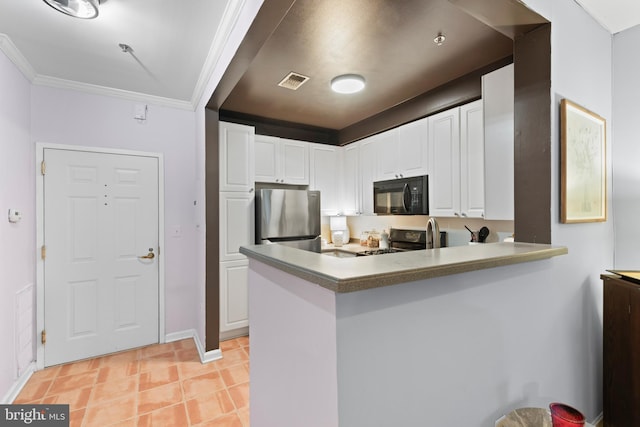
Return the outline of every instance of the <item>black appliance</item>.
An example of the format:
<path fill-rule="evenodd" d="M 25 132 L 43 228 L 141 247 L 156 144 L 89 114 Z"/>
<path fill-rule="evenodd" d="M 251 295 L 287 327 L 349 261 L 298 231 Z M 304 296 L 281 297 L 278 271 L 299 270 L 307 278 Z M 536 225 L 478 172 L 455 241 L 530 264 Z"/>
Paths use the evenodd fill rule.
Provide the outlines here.
<path fill-rule="evenodd" d="M 396 214 L 419 215 L 429 215 L 428 198 L 428 175 L 409 178 L 404 178 L 374 182 L 373 186 L 374 208 L 374 213 L 379 214 Z"/>
<path fill-rule="evenodd" d="M 389 234 L 389 247 L 380 249 L 376 248 L 364 251 L 358 252 L 356 256 L 363 256 L 376 255 L 426 249 L 426 230 L 416 230 L 391 228 Z M 446 247 L 446 232 L 440 232 L 441 247 Z"/>

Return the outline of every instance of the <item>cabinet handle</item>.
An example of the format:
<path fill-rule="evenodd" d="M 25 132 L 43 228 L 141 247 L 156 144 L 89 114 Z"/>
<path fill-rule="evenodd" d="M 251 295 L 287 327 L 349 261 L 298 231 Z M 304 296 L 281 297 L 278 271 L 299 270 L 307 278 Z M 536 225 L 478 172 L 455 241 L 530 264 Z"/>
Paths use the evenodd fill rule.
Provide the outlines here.
<path fill-rule="evenodd" d="M 457 212 L 454 212 L 454 216 L 458 217 L 461 215 Z"/>
<path fill-rule="evenodd" d="M 465 213 L 461 213 L 461 215 L 459 216 L 463 217 L 467 217 L 467 214 Z"/>
<path fill-rule="evenodd" d="M 252 193 L 254 190 L 254 188 L 250 188 L 249 191 L 249 193 Z"/>

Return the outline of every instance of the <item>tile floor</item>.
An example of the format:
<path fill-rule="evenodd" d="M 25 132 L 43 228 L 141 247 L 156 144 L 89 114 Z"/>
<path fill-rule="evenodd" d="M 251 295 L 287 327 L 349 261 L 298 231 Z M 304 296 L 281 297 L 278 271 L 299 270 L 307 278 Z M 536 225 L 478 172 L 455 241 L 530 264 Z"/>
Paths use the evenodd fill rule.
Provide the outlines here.
<path fill-rule="evenodd" d="M 106 356 L 48 368 L 34 373 L 17 398 L 14 403 L 51 404 L 70 404 L 70 426 L 75 427 L 111 426 L 222 427 L 249 427 L 249 343 L 248 336 L 222 342 L 223 359 L 201 365 L 196 347 L 192 339 L 150 346 Z"/>

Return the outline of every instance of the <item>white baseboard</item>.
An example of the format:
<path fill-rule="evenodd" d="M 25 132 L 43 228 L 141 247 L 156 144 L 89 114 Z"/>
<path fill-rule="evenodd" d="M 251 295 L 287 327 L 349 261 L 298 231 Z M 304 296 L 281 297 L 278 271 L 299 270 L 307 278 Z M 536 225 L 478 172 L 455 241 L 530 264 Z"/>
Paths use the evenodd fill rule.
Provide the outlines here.
<path fill-rule="evenodd" d="M 24 387 L 29 379 L 36 370 L 36 364 L 33 360 L 27 367 L 21 376 L 19 377 L 0 402 L 0 404 L 11 404 L 16 399 L 20 392 Z"/>
<path fill-rule="evenodd" d="M 219 349 L 213 350 L 206 352 L 204 346 L 198 336 L 197 332 L 193 329 L 189 330 L 181 331 L 168 334 L 164 337 L 166 342 L 171 342 L 191 338 L 193 339 L 197 348 L 201 362 L 206 363 L 221 359 L 223 357 L 221 352 Z"/>

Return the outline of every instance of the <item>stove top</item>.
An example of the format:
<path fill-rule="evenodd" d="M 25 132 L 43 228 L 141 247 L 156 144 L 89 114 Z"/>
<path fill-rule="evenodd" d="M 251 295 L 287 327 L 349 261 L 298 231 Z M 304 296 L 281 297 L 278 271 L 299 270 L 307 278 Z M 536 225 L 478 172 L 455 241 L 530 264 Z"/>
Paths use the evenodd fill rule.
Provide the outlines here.
<path fill-rule="evenodd" d="M 357 253 L 357 256 L 363 256 L 376 255 L 392 253 L 401 252 L 405 252 L 406 250 L 399 249 L 395 248 L 386 248 L 384 249 L 375 249 L 363 251 Z"/>
<path fill-rule="evenodd" d="M 426 230 L 411 230 L 391 228 L 389 234 L 389 248 L 381 249 L 372 249 L 357 253 L 360 256 L 376 255 L 426 249 Z"/>

